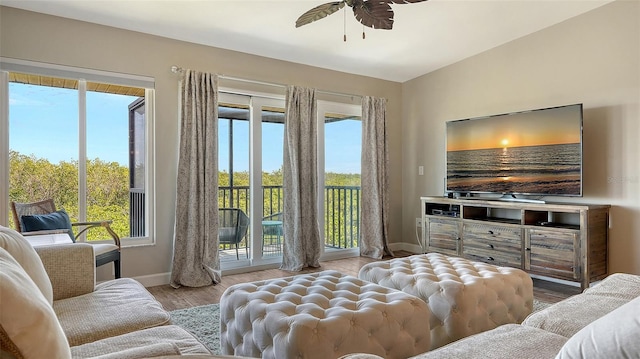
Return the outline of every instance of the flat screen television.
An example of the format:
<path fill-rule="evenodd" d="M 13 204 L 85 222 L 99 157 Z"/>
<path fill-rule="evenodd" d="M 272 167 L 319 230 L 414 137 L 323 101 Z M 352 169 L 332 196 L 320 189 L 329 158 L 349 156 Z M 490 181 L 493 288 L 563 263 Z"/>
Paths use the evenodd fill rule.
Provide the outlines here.
<path fill-rule="evenodd" d="M 516 194 L 528 196 L 582 196 L 582 125 L 583 119 L 582 104 L 570 105 L 467 119 L 446 122 L 446 192 L 466 196 L 480 197 L 472 194 L 501 194 L 515 198 Z"/>

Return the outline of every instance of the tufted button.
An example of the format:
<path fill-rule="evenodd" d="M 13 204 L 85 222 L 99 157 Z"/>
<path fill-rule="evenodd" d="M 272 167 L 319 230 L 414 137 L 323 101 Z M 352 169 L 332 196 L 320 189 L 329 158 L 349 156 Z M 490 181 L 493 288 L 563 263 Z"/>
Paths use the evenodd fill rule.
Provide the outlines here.
<path fill-rule="evenodd" d="M 317 334 L 318 332 L 317 328 L 314 328 L 313 331 L 314 334 Z"/>
<path fill-rule="evenodd" d="M 355 325 L 355 321 L 353 320 L 350 321 L 351 326 L 354 326 Z"/>

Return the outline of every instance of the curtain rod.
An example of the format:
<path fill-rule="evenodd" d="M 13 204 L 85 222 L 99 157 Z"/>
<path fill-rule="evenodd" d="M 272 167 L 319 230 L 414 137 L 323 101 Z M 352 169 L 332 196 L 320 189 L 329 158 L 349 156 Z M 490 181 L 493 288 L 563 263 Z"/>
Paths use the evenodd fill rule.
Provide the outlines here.
<path fill-rule="evenodd" d="M 286 88 L 288 85 L 283 84 L 267 82 L 235 77 L 219 74 L 218 77 L 223 79 L 261 85 L 269 86 Z M 363 96 L 354 94 L 350 94 L 337 92 L 321 90 L 316 90 L 316 92 L 329 95 L 348 97 L 354 98 L 358 98 L 362 99 Z M 174 65 L 170 67 L 172 72 L 178 74 L 182 74 L 185 69 L 178 66 Z"/>

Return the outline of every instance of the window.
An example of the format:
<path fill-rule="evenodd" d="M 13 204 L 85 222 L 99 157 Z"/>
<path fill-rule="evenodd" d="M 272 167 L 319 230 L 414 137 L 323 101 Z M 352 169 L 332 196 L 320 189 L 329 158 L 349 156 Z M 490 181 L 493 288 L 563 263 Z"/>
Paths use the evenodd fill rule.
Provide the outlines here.
<path fill-rule="evenodd" d="M 31 72 L 4 72 L 2 87 L 8 94 L 8 114 L 2 115 L 1 129 L 8 128 L 8 147 L 0 148 L 0 154 L 8 163 L 8 178 L 3 179 L 8 185 L 8 191 L 0 195 L 7 209 L 10 201 L 29 202 L 52 198 L 58 208 L 65 208 L 73 221 L 113 220 L 111 227 L 125 240 L 123 244 L 148 242 L 153 228 L 150 224 L 152 203 L 150 184 L 151 143 L 150 127 L 153 122 L 150 116 L 154 90 L 147 87 L 126 85 L 119 76 L 106 77 L 101 73 L 100 82 L 81 79 L 96 77 L 95 73 L 77 74 L 62 73 L 65 77 L 51 76 L 44 67 L 40 73 L 30 67 Z M 88 231 L 86 241 L 105 239 L 105 235 L 99 231 Z M 12 218 L 4 219 L 13 227 Z"/>

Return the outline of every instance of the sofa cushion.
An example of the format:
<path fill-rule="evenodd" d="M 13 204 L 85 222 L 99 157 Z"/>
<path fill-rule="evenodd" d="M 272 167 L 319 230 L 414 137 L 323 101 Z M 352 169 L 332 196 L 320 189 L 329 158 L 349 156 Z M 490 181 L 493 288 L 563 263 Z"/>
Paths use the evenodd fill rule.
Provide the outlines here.
<path fill-rule="evenodd" d="M 66 230 L 71 240 L 75 242 L 75 238 L 69 216 L 64 210 L 58 210 L 58 211 L 46 214 L 30 215 L 26 215 L 20 216 L 21 227 L 23 232 L 27 232 L 47 230 L 52 230 L 61 229 Z"/>
<path fill-rule="evenodd" d="M 62 329 L 48 301 L 30 277 L 10 254 L 0 247 L 0 291 L 1 295 L 0 318 L 2 349 L 8 348 L 19 351 L 13 355 L 27 359 L 34 358 L 58 358 L 62 359 L 71 357 L 70 349 Z"/>
<path fill-rule="evenodd" d="M 561 336 L 535 328 L 512 324 L 507 324 L 479 334 L 474 335 L 429 352 L 411 358 L 418 359 L 447 359 L 454 358 L 477 359 L 496 359 L 513 358 L 544 359 L 553 358 L 558 352 L 567 339 Z"/>
<path fill-rule="evenodd" d="M 51 306 L 53 300 L 53 291 L 51 283 L 40 258 L 29 242 L 19 233 L 7 227 L 0 226 L 0 247 L 4 249 L 13 257 L 29 276 L 37 286 L 40 291 Z"/>
<path fill-rule="evenodd" d="M 637 335 L 640 331 L 640 297 L 637 298 L 625 304 L 593 322 L 582 329 L 568 340 L 561 350 L 557 357 L 558 359 L 587 358 L 637 358 L 640 351 L 640 342 Z"/>
<path fill-rule="evenodd" d="M 596 295 L 624 299 L 628 301 L 640 296 L 640 276 L 631 274 L 619 273 L 615 273 L 610 275 L 597 284 L 586 289 L 582 294 L 589 295 Z"/>
<path fill-rule="evenodd" d="M 640 295 L 640 276 L 620 273 L 610 275 L 594 286 L 586 289 L 583 293 L 566 299 L 531 315 L 522 324 L 546 330 L 570 338 L 587 325 L 627 303 Z"/>
<path fill-rule="evenodd" d="M 626 299 L 605 296 L 580 294 L 566 299 L 560 302 L 556 303 L 541 311 L 532 314 L 521 324 L 538 328 L 570 338 L 580 330 L 595 320 L 607 314 L 628 302 Z"/>
<path fill-rule="evenodd" d="M 168 323 L 171 316 L 165 311 L 160 303 L 138 282 L 130 278 L 122 278 L 98 284 L 92 293 L 55 301 L 53 306 L 71 346 L 75 346 L 90 342 Z"/>
<path fill-rule="evenodd" d="M 104 339 L 94 342 L 70 348 L 74 359 L 99 357 L 102 358 L 117 358 L 119 359 L 157 357 L 158 356 L 176 354 L 208 354 L 209 350 L 190 334 L 180 327 L 173 325 L 156 327 Z"/>

